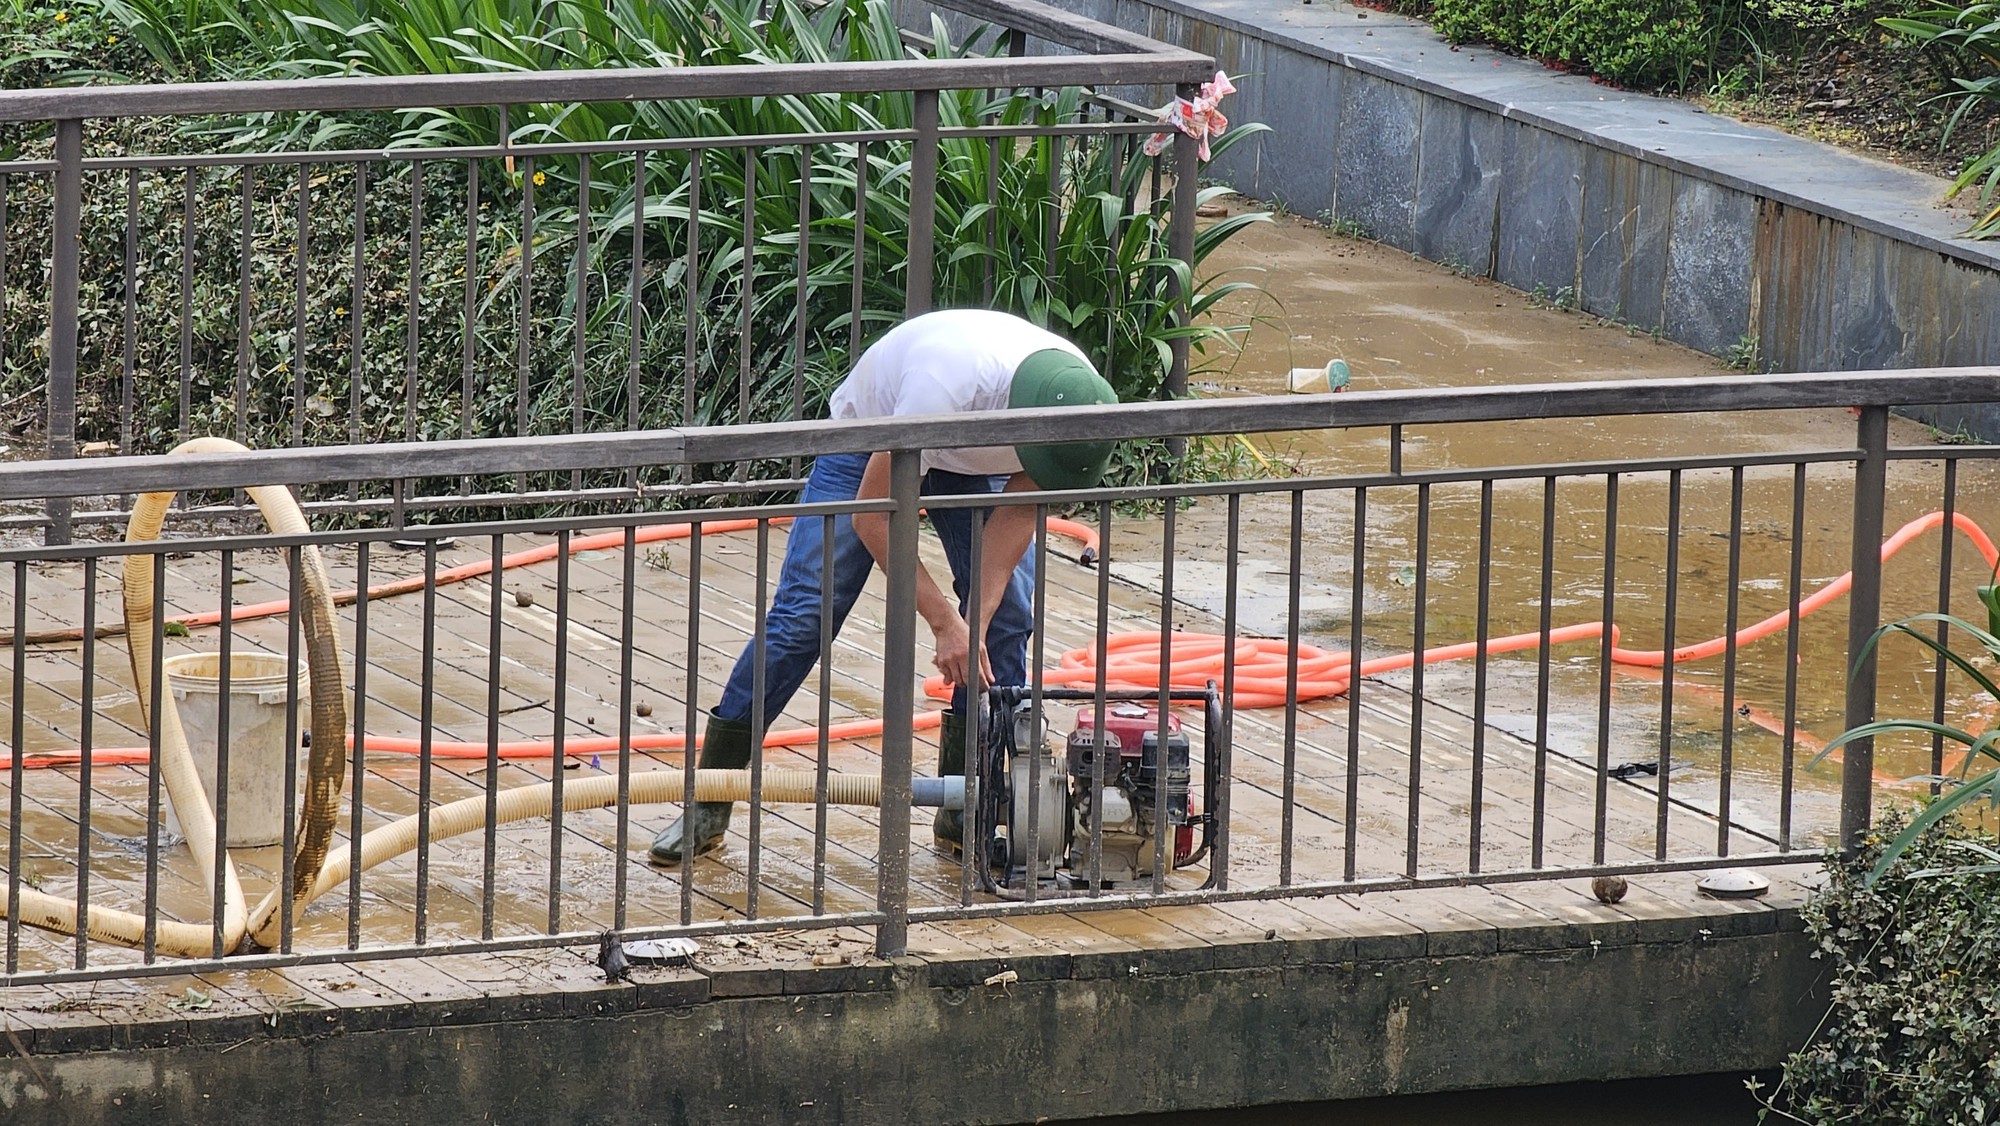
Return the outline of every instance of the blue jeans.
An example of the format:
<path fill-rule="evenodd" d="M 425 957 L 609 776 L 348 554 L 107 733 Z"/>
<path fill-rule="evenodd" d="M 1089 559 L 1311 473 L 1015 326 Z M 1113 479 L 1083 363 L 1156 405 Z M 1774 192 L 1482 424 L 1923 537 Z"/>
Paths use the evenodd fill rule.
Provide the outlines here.
<path fill-rule="evenodd" d="M 787 550 L 764 624 L 764 724 L 782 712 L 822 654 L 820 650 L 821 608 L 832 615 L 832 636 L 837 636 L 876 563 L 854 530 L 849 515 L 831 517 L 833 548 L 831 588 L 823 587 L 824 540 L 829 517 L 800 517 L 792 523 Z M 1016 565 L 1006 591 L 985 632 L 988 655 L 996 684 L 1019 685 L 1027 682 L 1027 647 L 1031 632 L 1035 555 L 1030 549 Z M 963 611 L 969 577 L 977 563 L 971 557 L 972 520 L 985 520 L 988 509 L 951 508 L 932 511 L 928 516 L 943 545 L 952 571 L 952 587 Z M 799 499 L 801 503 L 850 501 L 856 499 L 869 454 L 845 454 L 818 457 Z M 757 645 L 753 640 L 739 656 L 713 714 L 727 720 L 746 720 L 751 714 Z M 1002 490 L 1007 479 L 931 470 L 922 481 L 924 495 L 992 494 Z M 953 693 L 951 710 L 964 716 L 967 705 L 965 689 L 960 685 Z"/>

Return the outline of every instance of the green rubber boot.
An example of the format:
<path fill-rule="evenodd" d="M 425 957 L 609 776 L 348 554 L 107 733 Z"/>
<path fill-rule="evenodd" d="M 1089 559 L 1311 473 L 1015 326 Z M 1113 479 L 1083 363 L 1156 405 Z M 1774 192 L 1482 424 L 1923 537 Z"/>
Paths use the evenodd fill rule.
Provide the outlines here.
<path fill-rule="evenodd" d="M 657 866 L 679 866 L 682 860 L 684 841 L 692 839 L 693 855 L 700 855 L 718 848 L 725 837 L 733 812 L 733 802 L 697 802 L 689 805 L 682 815 L 655 837 L 648 854 L 649 862 Z M 729 720 L 710 714 L 697 761 L 698 767 L 712 769 L 740 769 L 747 766 L 752 754 L 750 725 L 747 720 Z"/>
<path fill-rule="evenodd" d="M 963 776 L 965 772 L 966 717 L 962 714 L 946 711 L 940 732 L 938 773 L 940 777 Z M 935 815 L 933 827 L 935 840 L 939 848 L 955 856 L 962 852 L 963 828 L 963 814 L 961 810 L 938 809 Z"/>

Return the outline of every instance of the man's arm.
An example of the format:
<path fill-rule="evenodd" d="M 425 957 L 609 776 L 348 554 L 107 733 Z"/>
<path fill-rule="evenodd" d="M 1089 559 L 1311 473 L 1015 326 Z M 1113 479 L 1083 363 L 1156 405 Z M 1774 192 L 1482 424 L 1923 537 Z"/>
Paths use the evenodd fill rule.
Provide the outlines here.
<path fill-rule="evenodd" d="M 972 683 L 972 648 L 965 622 L 919 558 L 914 564 L 918 612 L 929 624 L 936 639 L 935 665 L 947 681 L 955 685 Z M 857 513 L 851 518 L 856 534 L 886 573 L 889 552 L 887 513 Z M 885 499 L 888 495 L 890 455 L 879 451 L 868 460 L 857 495 L 858 500 Z M 991 674 L 982 645 L 978 650 L 978 684 L 989 683 Z M 982 596 L 988 587 L 988 570 L 982 569 Z M 992 545 L 989 539 L 985 555 L 992 557 Z M 1032 535 L 1032 508 L 1027 527 Z"/>

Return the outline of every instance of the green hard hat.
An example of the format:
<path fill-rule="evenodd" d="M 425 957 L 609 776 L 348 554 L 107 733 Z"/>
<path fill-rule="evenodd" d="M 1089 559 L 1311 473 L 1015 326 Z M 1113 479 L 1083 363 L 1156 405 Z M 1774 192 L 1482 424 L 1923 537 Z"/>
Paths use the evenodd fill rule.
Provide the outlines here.
<path fill-rule="evenodd" d="M 1087 361 L 1068 351 L 1051 347 L 1031 354 L 1016 367 L 1010 389 L 1009 406 L 1015 409 L 1111 404 L 1118 402 L 1115 392 Z M 1114 443 L 1104 441 L 1051 444 L 1034 443 L 1017 445 L 1014 450 L 1025 471 L 1040 488 L 1051 490 L 1091 488 L 1099 483 L 1107 469 Z"/>

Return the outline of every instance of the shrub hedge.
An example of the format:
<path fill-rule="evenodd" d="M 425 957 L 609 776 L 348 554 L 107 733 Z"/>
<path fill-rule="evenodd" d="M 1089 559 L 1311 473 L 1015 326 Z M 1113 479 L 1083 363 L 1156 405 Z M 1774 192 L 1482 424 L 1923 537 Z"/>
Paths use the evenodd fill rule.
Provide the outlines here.
<path fill-rule="evenodd" d="M 1742 44 L 1731 41 L 1737 30 L 1755 18 L 1745 0 L 1433 0 L 1427 14 L 1440 34 L 1455 42 L 1483 42 L 1557 66 L 1587 72 L 1624 86 L 1686 90 L 1717 68 L 1726 52 L 1740 52 Z"/>

